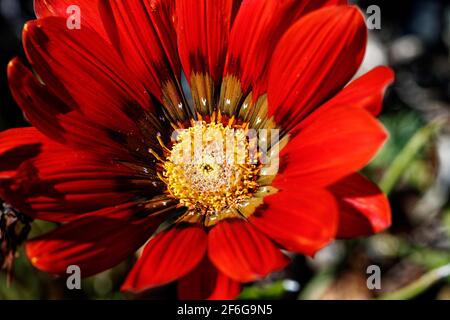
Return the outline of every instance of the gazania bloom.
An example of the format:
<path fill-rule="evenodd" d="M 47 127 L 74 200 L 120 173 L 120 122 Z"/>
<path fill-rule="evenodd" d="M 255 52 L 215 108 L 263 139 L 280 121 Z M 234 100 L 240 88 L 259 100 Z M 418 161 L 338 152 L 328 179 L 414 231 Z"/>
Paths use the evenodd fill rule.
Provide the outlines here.
<path fill-rule="evenodd" d="M 387 138 L 386 132 L 375 116 L 380 112 L 385 89 L 393 80 L 393 73 L 386 67 L 380 67 L 353 81 L 365 52 L 367 33 L 362 12 L 340 0 L 35 0 L 37 19 L 26 23 L 22 39 L 30 68 L 16 58 L 7 66 L 12 93 L 33 127 L 8 130 L 0 135 L 0 196 L 13 207 L 33 218 L 56 222 L 61 225 L 53 231 L 27 243 L 27 254 L 35 267 L 53 274 L 65 274 L 68 265 L 79 265 L 84 276 L 90 276 L 114 266 L 145 246 L 123 285 L 123 290 L 136 292 L 178 280 L 179 298 L 234 298 L 239 294 L 240 284 L 254 281 L 285 267 L 290 261 L 283 250 L 311 256 L 335 239 L 369 235 L 390 226 L 390 209 L 387 199 L 378 188 L 357 172 L 371 160 Z M 251 142 L 233 145 L 231 155 L 245 157 L 243 163 L 217 161 L 221 150 L 216 139 L 234 131 L 237 135 L 260 129 L 279 130 L 279 143 L 271 144 L 268 155 L 272 164 L 279 158 L 278 171 L 272 172 L 259 153 L 255 161 L 248 161 Z M 191 146 L 190 137 L 201 136 L 200 161 L 186 162 L 181 154 Z M 77 4 L 81 14 L 80 29 L 68 28 L 68 6 Z M 275 148 L 280 157 L 273 157 Z"/>

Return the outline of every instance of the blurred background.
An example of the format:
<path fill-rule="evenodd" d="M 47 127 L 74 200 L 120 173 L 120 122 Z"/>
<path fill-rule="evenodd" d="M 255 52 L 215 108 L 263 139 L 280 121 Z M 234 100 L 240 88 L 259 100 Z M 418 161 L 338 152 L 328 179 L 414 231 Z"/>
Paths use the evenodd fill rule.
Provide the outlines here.
<path fill-rule="evenodd" d="M 378 65 L 389 65 L 396 71 L 397 79 L 395 85 L 388 90 L 381 119 L 392 135 L 390 141 L 364 173 L 381 186 L 390 198 L 394 219 L 393 226 L 388 231 L 370 238 L 336 242 L 319 253 L 314 260 L 299 256 L 293 257 L 294 263 L 286 270 L 258 283 L 246 286 L 240 298 L 248 299 L 450 299 L 450 204 L 449 200 L 450 168 L 450 2 L 445 0 L 403 0 L 389 1 L 354 1 L 364 12 L 369 5 L 378 5 L 381 9 L 381 30 L 371 30 L 367 55 L 360 73 L 365 72 Z M 82 290 L 68 291 L 63 280 L 55 279 L 32 268 L 24 257 L 23 250 L 19 248 L 14 267 L 14 277 L 9 285 L 4 272 L 0 274 L 0 299 L 111 299 L 134 298 L 120 293 L 119 288 L 132 261 L 126 262 L 113 269 L 83 281 Z M 23 57 L 20 39 L 23 22 L 33 18 L 32 0 L 0 0 L 0 71 L 0 130 L 27 125 L 19 109 L 10 96 L 6 76 L 6 64 L 16 55 Z M 378 265 L 381 269 L 381 290 L 368 290 L 366 268 L 371 265 Z M 172 285 L 147 293 L 137 298 L 175 298 L 176 288 Z M 33 224 L 31 236 L 41 233 L 52 226 L 41 222 Z M 0 256 L 0 262 L 6 258 Z"/>

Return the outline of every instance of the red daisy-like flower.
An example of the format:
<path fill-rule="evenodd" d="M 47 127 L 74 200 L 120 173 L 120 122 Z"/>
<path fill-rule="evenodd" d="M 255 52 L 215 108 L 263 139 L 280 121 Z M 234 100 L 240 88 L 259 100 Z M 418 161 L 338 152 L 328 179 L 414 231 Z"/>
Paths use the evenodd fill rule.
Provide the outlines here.
<path fill-rule="evenodd" d="M 373 157 L 387 138 L 387 133 L 375 117 L 380 112 L 385 89 L 393 80 L 392 70 L 381 66 L 348 84 L 360 66 L 366 48 L 367 32 L 362 12 L 342 0 L 35 0 L 37 19 L 27 23 L 24 29 L 23 42 L 31 70 L 15 58 L 7 67 L 12 94 L 34 127 L 9 130 L 0 134 L 0 198 L 30 217 L 61 223 L 54 231 L 28 242 L 27 253 L 36 268 L 54 274 L 65 274 L 68 265 L 79 265 L 84 276 L 93 275 L 116 265 L 145 245 L 140 257 L 123 285 L 124 290 L 136 292 L 178 280 L 179 298 L 234 298 L 239 294 L 240 284 L 257 280 L 286 266 L 290 260 L 280 249 L 311 255 L 335 239 L 368 235 L 388 228 L 391 219 L 388 201 L 379 188 L 358 173 Z M 209 162 L 198 164 L 180 163 L 179 152 L 188 145 L 188 137 L 200 132 L 209 144 L 201 150 L 202 156 L 218 160 L 210 147 L 217 137 L 231 130 L 246 132 L 250 129 L 280 129 L 279 173 L 271 175 L 263 162 L 239 164 Z M 75 3 L 81 9 L 81 29 L 68 29 L 67 8 Z M 190 86 L 191 98 L 183 90 L 183 73 Z M 177 129 L 185 129 L 175 140 L 171 135 Z"/>

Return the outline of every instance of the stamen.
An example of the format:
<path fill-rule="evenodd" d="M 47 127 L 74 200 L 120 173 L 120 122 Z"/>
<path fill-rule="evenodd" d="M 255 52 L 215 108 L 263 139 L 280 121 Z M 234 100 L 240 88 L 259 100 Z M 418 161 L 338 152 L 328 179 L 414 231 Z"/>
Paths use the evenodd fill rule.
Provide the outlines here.
<path fill-rule="evenodd" d="M 163 149 L 164 150 L 169 153 L 172 151 L 166 147 L 164 143 L 160 134 L 158 134 L 157 137 L 157 139 L 159 143 Z"/>
<path fill-rule="evenodd" d="M 153 149 L 149 148 L 148 150 L 155 158 L 161 162 L 165 162 L 164 161 L 158 154 L 159 153 L 156 153 Z"/>

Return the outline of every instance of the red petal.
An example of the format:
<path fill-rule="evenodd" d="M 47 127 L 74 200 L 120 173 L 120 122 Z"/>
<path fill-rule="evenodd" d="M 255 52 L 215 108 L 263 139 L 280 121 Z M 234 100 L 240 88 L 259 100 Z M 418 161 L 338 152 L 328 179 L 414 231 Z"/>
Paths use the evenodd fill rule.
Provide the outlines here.
<path fill-rule="evenodd" d="M 21 198 L 23 203 L 27 207 L 27 211 L 33 214 L 36 218 L 53 221 L 60 221 L 59 215 L 81 214 L 126 202 L 138 196 L 150 197 L 162 191 L 153 185 L 150 177 L 141 176 L 126 166 L 110 161 L 106 161 L 100 157 L 90 154 L 78 152 L 67 152 L 54 149 L 42 153 L 37 157 L 24 163 L 20 168 L 16 177 L 13 182 L 13 190 L 16 194 L 16 198 Z"/>
<path fill-rule="evenodd" d="M 26 251 L 33 265 L 43 271 L 54 274 L 62 275 L 66 274 L 67 266 L 76 265 L 80 267 L 82 277 L 88 277 L 113 267 L 131 255 L 146 242 L 162 221 L 160 217 L 149 217 L 142 220 L 130 220 L 131 217 L 136 216 L 145 209 L 137 204 L 127 204 L 121 206 L 105 209 L 60 227 L 45 235 L 27 242 Z"/>
<path fill-rule="evenodd" d="M 67 13 L 69 6 L 75 5 L 79 7 L 81 12 L 81 26 L 93 29 L 116 48 L 124 58 L 124 62 L 133 72 L 135 77 L 139 79 L 156 97 L 162 100 L 162 85 L 169 81 L 174 82 L 174 77 L 179 78 L 181 70 L 177 49 L 174 21 L 175 13 L 175 0 L 134 1 L 120 0 L 109 1 L 91 0 L 62 1 L 50 0 L 35 0 L 35 8 L 38 18 L 53 16 L 68 18 L 70 14 Z M 171 87 L 176 89 L 176 84 Z"/>
<path fill-rule="evenodd" d="M 176 20 L 176 0 L 153 0 L 149 2 L 144 2 L 151 18 L 153 25 L 168 59 L 173 69 L 179 77 L 181 70 L 178 52 L 177 37 L 175 26 Z"/>
<path fill-rule="evenodd" d="M 142 132 L 157 134 L 160 125 L 154 116 L 148 114 L 145 109 L 152 110 L 149 98 L 142 86 L 136 82 L 119 57 L 111 51 L 110 46 L 87 28 L 79 30 L 68 30 L 64 25 L 64 20 L 59 18 L 48 18 L 28 23 L 24 33 L 25 47 L 32 64 L 46 85 L 39 83 L 27 69 L 16 60 L 9 65 L 9 77 L 13 93 L 23 109 L 43 132 L 56 139 L 69 141 L 72 145 L 84 148 L 100 148 L 102 152 L 112 154 L 116 157 L 128 158 L 138 150 L 147 150 L 151 139 L 145 139 Z"/>
<path fill-rule="evenodd" d="M 367 38 L 367 32 L 363 15 L 356 7 L 338 6 L 332 6 L 315 11 L 301 19 L 289 29 L 278 45 L 273 56 L 269 73 L 268 97 L 269 101 L 269 114 L 275 116 L 275 120 L 287 131 L 291 129 L 302 119 L 322 103 L 337 93 L 352 77 L 358 69 L 364 55 Z"/>
<path fill-rule="evenodd" d="M 273 243 L 249 223 L 243 220 L 225 220 L 213 227 L 208 236 L 208 249 L 209 257 L 216 267 L 226 275 L 235 280 L 241 282 L 250 282 L 264 277 L 270 273 L 284 268 L 290 262 Z"/>
<path fill-rule="evenodd" d="M 36 157 L 41 151 L 43 142 L 48 140 L 34 128 L 19 128 L 17 129 L 10 129 L 0 133 L 0 181 L 2 180 L 9 179 L 15 176 L 22 162 Z"/>
<path fill-rule="evenodd" d="M 299 132 L 280 153 L 281 165 L 280 172 L 273 184 L 284 190 L 292 190 L 292 188 L 328 185 L 364 167 L 374 156 L 387 139 L 387 133 L 381 124 L 367 111 L 358 107 L 341 106 L 325 109 L 320 108 L 299 125 Z"/>
<path fill-rule="evenodd" d="M 20 172 L 24 164 L 36 158 L 42 153 L 52 149 L 58 148 L 63 149 L 63 147 L 56 144 L 48 139 L 34 128 L 21 128 L 17 129 L 11 129 L 0 133 L 0 198 L 7 202 L 20 211 L 36 219 L 38 214 L 31 209 L 24 196 L 18 191 L 17 184 L 18 178 L 21 174 Z M 55 219 L 60 219 L 67 218 L 68 214 L 56 214 Z M 32 175 L 30 178 L 34 180 Z"/>
<path fill-rule="evenodd" d="M 101 155 L 71 150 L 46 138 L 33 128 L 26 128 L 6 131 L 0 134 L 0 170 L 1 192 L 3 198 L 25 213 L 35 218 L 59 222 L 71 220 L 78 217 L 77 215 L 126 202 L 139 195 L 150 197 L 161 191 L 153 183 L 151 176 L 142 174 L 124 165 L 105 159 Z"/>
<path fill-rule="evenodd" d="M 57 141 L 64 142 L 63 130 L 55 116 L 61 114 L 69 113 L 72 109 L 62 101 L 48 91 L 48 89 L 37 80 L 29 69 L 16 57 L 8 65 L 8 80 L 11 91 L 14 98 L 25 114 L 28 120 L 37 128 L 48 136 Z"/>
<path fill-rule="evenodd" d="M 173 23 L 175 0 L 164 1 L 156 0 L 151 1 L 110 1 L 101 3 L 106 30 L 110 37 L 113 44 L 119 51 L 126 65 L 130 67 L 134 75 L 144 83 L 145 87 L 159 99 L 163 102 L 163 86 L 170 81 L 175 89 L 175 84 L 181 77 L 181 68 L 177 50 L 175 28 Z"/>
<path fill-rule="evenodd" d="M 72 15 L 73 11 L 68 9 L 74 5 L 78 6 L 80 10 L 81 25 L 90 27 L 98 33 L 105 39 L 107 38 L 103 25 L 99 9 L 99 4 L 100 0 L 34 0 L 34 5 L 36 16 L 39 18 L 43 18 L 53 16 L 68 18 Z"/>
<path fill-rule="evenodd" d="M 152 42 L 156 46 L 162 46 L 166 54 L 171 60 L 171 64 L 174 70 L 179 70 L 179 66 L 177 54 L 176 35 L 174 24 L 175 16 L 175 0 L 163 0 L 139 1 L 117 0 L 112 1 L 92 0 L 34 0 L 35 6 L 35 11 L 38 18 L 43 18 L 53 16 L 68 18 L 70 15 L 67 11 L 70 6 L 75 5 L 79 7 L 81 12 L 81 26 L 85 25 L 120 47 L 120 43 L 116 44 L 118 35 L 113 33 L 119 31 L 110 29 L 116 23 L 112 19 L 110 5 L 126 6 L 131 5 L 127 10 L 129 11 L 121 14 L 133 16 L 133 23 L 141 23 L 148 29 L 154 29 L 161 43 Z M 143 43 L 142 39 L 148 40 L 148 38 L 141 38 L 139 42 Z M 144 19 L 143 14 L 149 15 Z M 127 30 L 119 30 L 123 33 Z M 150 19 L 150 21 L 143 21 L 146 19 Z M 128 27 L 134 27 L 129 25 Z"/>
<path fill-rule="evenodd" d="M 13 59 L 8 66 L 8 78 L 11 91 L 16 101 L 24 112 L 31 123 L 43 133 L 52 139 L 59 142 L 84 149 L 95 149 L 99 152 L 106 154 L 112 154 L 119 157 L 126 157 L 126 149 L 117 142 L 113 140 L 113 136 L 108 129 L 90 121 L 76 109 L 69 106 L 55 95 L 50 92 L 46 86 L 42 84 L 33 76 L 32 72 L 21 63 L 18 59 Z"/>
<path fill-rule="evenodd" d="M 267 67 L 274 48 L 280 40 L 282 36 L 294 22 L 309 12 L 316 10 L 324 6 L 347 2 L 340 0 L 307 0 L 303 1 L 291 0 L 284 1 L 276 0 L 248 0 L 243 2 L 239 10 L 230 34 L 230 40 L 225 71 L 225 75 L 232 74 L 239 77 L 244 93 L 248 93 L 252 87 L 254 99 L 262 93 L 267 91 Z"/>
<path fill-rule="evenodd" d="M 134 267 L 131 271 L 122 287 L 122 290 L 136 292 L 171 282 L 184 276 L 194 269 L 200 262 L 205 255 L 207 242 L 206 235 L 201 226 L 178 226 L 162 232 L 155 236 L 146 246 L 142 255 Z"/>
<path fill-rule="evenodd" d="M 338 105 L 345 105 L 358 106 L 367 110 L 376 116 L 381 112 L 384 95 L 388 86 L 391 85 L 394 80 L 395 76 L 392 70 L 387 67 L 378 67 L 353 81 L 323 107 L 332 107 Z"/>
<path fill-rule="evenodd" d="M 211 263 L 209 259 L 205 256 L 202 262 L 190 273 L 178 281 L 178 297 L 183 300 L 203 300 L 207 299 L 212 300 L 228 300 L 235 299 L 239 294 L 241 290 L 240 283 L 233 280 L 222 273 Z"/>
<path fill-rule="evenodd" d="M 354 174 L 341 180 L 329 188 L 336 195 L 340 209 L 339 227 L 338 236 L 341 238 L 350 238 L 360 236 L 366 236 L 383 231 L 391 225 L 391 211 L 388 199 L 378 187 L 360 174 Z"/>
<path fill-rule="evenodd" d="M 225 57 L 233 11 L 234 0 L 216 0 L 212 1 L 204 0 L 177 0 L 176 6 L 178 21 L 178 38 L 179 52 L 184 70 L 189 80 L 192 73 L 208 74 L 217 82 L 221 78 L 225 61 Z"/>
<path fill-rule="evenodd" d="M 264 199 L 265 207 L 252 216 L 249 221 L 270 238 L 278 243 L 287 250 L 311 256 L 331 242 L 335 238 L 338 225 L 338 212 L 336 202 L 330 193 L 324 190 L 304 188 L 300 189 L 294 189 L 280 192 Z"/>
<path fill-rule="evenodd" d="M 150 99 L 140 83 L 136 81 L 132 73 L 124 67 L 122 60 L 107 43 L 89 28 L 83 28 L 79 30 L 67 30 L 65 19 L 51 17 L 35 21 L 28 22 L 24 29 L 24 46 L 30 62 L 44 82 L 53 90 L 60 90 L 63 86 L 81 109 L 89 115 L 100 117 L 103 121 L 115 126 L 121 121 L 129 123 L 124 115 L 124 108 L 141 107 L 152 110 Z M 109 118 L 104 115 L 104 106 L 108 106 L 108 112 Z"/>

